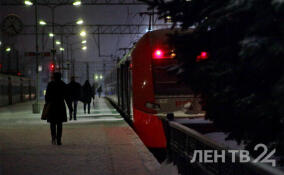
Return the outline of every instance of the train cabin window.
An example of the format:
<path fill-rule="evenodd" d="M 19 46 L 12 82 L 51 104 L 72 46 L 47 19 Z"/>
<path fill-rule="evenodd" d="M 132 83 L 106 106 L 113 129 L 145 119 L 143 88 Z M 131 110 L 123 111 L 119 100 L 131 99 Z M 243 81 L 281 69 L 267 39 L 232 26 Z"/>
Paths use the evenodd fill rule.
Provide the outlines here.
<path fill-rule="evenodd" d="M 160 95 L 179 95 L 184 94 L 184 95 L 192 93 L 189 87 L 184 84 L 179 78 L 177 75 L 177 71 L 172 68 L 177 66 L 177 60 L 173 59 L 154 59 L 153 62 L 153 72 L 154 82 L 155 94 Z"/>

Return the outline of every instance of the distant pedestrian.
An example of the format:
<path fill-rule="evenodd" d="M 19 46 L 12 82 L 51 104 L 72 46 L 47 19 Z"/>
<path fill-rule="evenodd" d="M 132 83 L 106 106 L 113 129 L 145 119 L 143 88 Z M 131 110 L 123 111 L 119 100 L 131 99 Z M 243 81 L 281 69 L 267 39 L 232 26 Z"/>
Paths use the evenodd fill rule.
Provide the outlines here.
<path fill-rule="evenodd" d="M 47 88 L 45 98 L 46 103 L 49 105 L 49 109 L 48 113 L 47 120 L 50 124 L 51 135 L 52 139 L 52 144 L 62 145 L 61 139 L 62 135 L 62 124 L 63 122 L 67 122 L 67 116 L 66 109 L 64 101 L 65 101 L 68 106 L 68 108 L 72 110 L 72 108 L 70 104 L 70 100 L 68 97 L 66 84 L 61 80 L 61 73 L 57 72 L 56 72 L 54 73 L 53 74 L 53 79 L 50 83 L 49 81 Z"/>
<path fill-rule="evenodd" d="M 82 100 L 84 104 L 84 113 L 86 113 L 86 107 L 88 104 L 88 114 L 90 114 L 90 106 L 93 95 L 92 89 L 90 84 L 88 80 L 86 80 L 82 88 L 83 93 Z"/>
<path fill-rule="evenodd" d="M 99 98 L 101 97 L 102 89 L 101 85 L 97 90 Z"/>
<path fill-rule="evenodd" d="M 75 77 L 73 75 L 71 78 L 71 82 L 67 85 L 68 91 L 69 96 L 70 96 L 71 103 L 73 110 L 73 114 L 71 109 L 70 111 L 69 109 L 69 120 L 72 120 L 73 116 L 75 121 L 76 120 L 77 120 L 76 116 L 77 112 L 77 108 L 78 100 L 80 100 L 81 96 L 81 85 L 75 81 Z"/>
<path fill-rule="evenodd" d="M 95 99 L 96 93 L 97 83 L 94 82 L 92 88 L 93 102 L 93 107 L 95 104 Z"/>

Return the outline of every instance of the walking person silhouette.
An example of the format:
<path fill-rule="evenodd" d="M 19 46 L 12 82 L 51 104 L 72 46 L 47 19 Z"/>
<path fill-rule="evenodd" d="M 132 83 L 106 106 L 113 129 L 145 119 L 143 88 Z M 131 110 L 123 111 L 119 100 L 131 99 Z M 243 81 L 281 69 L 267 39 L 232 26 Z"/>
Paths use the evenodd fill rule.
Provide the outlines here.
<path fill-rule="evenodd" d="M 102 89 L 101 85 L 97 90 L 99 98 L 101 97 Z"/>
<path fill-rule="evenodd" d="M 48 113 L 47 120 L 50 124 L 51 135 L 52 139 L 52 144 L 62 145 L 61 139 L 62 135 L 62 124 L 63 122 L 67 122 L 67 115 L 66 111 L 65 102 L 64 102 L 65 100 L 67 104 L 69 109 L 72 110 L 72 106 L 70 104 L 70 99 L 68 96 L 66 84 L 61 80 L 61 73 L 57 72 L 56 72 L 54 73 L 53 74 L 53 79 L 50 83 L 49 81 L 47 88 L 45 98 L 46 103 L 49 104 L 49 108 Z"/>
<path fill-rule="evenodd" d="M 82 100 L 84 104 L 84 113 L 86 113 L 86 106 L 88 106 L 88 114 L 90 114 L 90 105 L 93 95 L 92 89 L 90 84 L 88 80 L 86 80 L 82 88 L 83 92 L 83 96 Z"/>
<path fill-rule="evenodd" d="M 73 110 L 74 111 L 70 110 L 69 111 L 69 120 L 72 120 L 73 116 L 75 121 L 76 120 L 77 120 L 76 116 L 77 112 L 77 108 L 78 100 L 80 100 L 81 96 L 81 85 L 75 81 L 75 77 L 73 75 L 71 78 L 71 82 L 67 85 L 68 91 L 70 97 L 71 103 Z"/>

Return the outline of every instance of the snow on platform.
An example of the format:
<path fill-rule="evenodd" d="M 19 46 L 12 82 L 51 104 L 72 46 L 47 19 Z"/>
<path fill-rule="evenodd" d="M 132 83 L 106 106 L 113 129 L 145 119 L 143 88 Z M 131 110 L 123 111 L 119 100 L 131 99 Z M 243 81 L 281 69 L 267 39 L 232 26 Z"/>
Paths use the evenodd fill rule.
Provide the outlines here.
<path fill-rule="evenodd" d="M 24 103 L 0 108 L 0 174 L 19 175 L 51 175 L 75 174 L 90 175 L 124 175 L 128 174 L 145 175 L 158 174 L 161 170 L 161 166 L 143 144 L 137 135 L 110 105 L 103 99 L 96 100 L 96 102 L 89 115 L 82 114 L 82 109 L 79 110 L 78 120 L 64 123 L 63 130 L 63 137 L 62 139 L 63 145 L 59 146 L 51 144 L 49 125 L 44 121 L 40 121 L 40 114 L 32 114 L 32 102 Z"/>

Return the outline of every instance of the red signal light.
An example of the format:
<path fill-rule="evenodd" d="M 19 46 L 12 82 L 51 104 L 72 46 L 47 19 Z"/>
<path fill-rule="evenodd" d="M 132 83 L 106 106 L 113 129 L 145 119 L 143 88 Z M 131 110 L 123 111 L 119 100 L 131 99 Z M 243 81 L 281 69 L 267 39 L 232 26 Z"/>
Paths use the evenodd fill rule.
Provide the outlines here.
<path fill-rule="evenodd" d="M 53 63 L 49 65 L 49 69 L 50 71 L 54 71 L 55 69 L 55 65 Z"/>
<path fill-rule="evenodd" d="M 199 54 L 201 55 L 198 55 L 196 60 L 197 62 L 208 59 L 209 57 L 208 52 L 203 51 Z"/>
<path fill-rule="evenodd" d="M 207 59 L 208 57 L 208 53 L 206 52 L 201 52 L 201 58 Z"/>
<path fill-rule="evenodd" d="M 23 75 L 19 72 L 16 74 L 19 76 Z"/>
<path fill-rule="evenodd" d="M 164 56 L 164 54 L 162 50 L 160 49 L 158 49 L 154 51 L 153 58 L 156 59 L 162 59 Z"/>

